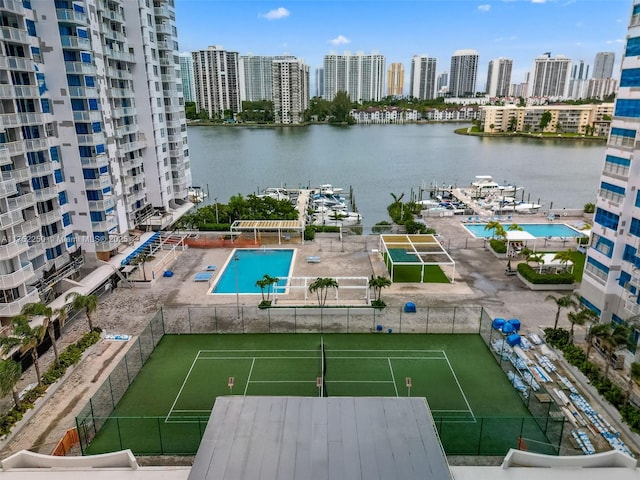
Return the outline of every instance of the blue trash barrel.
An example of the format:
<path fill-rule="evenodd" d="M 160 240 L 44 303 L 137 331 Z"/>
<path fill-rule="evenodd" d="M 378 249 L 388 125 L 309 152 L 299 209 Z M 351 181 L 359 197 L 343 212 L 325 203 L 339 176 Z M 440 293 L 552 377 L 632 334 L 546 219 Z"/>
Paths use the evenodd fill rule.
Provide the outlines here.
<path fill-rule="evenodd" d="M 505 319 L 503 318 L 495 318 L 492 322 L 492 327 L 496 330 L 500 330 L 503 326 L 505 323 Z"/>
<path fill-rule="evenodd" d="M 507 322 L 502 326 L 502 332 L 505 334 L 510 334 L 515 332 L 515 329 L 513 325 Z"/>
<path fill-rule="evenodd" d="M 515 333 L 513 333 L 507 337 L 507 342 L 511 347 L 522 344 L 521 343 L 521 338 L 519 334 Z"/>
<path fill-rule="evenodd" d="M 416 307 L 415 303 L 411 302 L 407 302 L 404 306 L 404 312 L 407 313 L 416 313 Z"/>
<path fill-rule="evenodd" d="M 515 319 L 512 319 L 508 320 L 508 324 L 509 323 L 513 326 L 515 331 L 517 332 L 519 331 L 521 327 L 521 323 L 519 319 L 513 318 Z"/>

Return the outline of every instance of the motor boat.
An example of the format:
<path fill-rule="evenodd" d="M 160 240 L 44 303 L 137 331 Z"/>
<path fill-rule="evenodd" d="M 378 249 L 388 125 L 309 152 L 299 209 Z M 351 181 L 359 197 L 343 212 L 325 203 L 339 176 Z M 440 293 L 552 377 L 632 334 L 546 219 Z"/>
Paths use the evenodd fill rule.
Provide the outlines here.
<path fill-rule="evenodd" d="M 473 198 L 485 198 L 491 195 L 495 195 L 501 197 L 513 197 L 520 188 L 505 182 L 504 184 L 500 184 L 494 181 L 492 176 L 486 175 L 480 175 L 475 177 L 475 179 L 471 184 L 470 196 Z"/>

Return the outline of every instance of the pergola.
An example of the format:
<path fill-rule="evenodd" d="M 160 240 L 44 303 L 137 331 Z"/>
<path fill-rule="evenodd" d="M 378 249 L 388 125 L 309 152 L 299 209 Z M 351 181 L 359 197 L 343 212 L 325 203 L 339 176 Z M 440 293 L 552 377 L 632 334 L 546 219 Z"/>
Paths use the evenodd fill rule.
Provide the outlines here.
<path fill-rule="evenodd" d="M 272 233 L 277 233 L 278 240 L 278 244 L 281 244 L 283 240 L 289 241 L 292 233 L 300 236 L 300 241 L 302 244 L 304 237 L 304 225 L 297 220 L 238 220 L 233 222 L 230 228 L 231 232 L 253 232 L 254 240 L 256 243 L 263 233 L 267 232 Z"/>
<path fill-rule="evenodd" d="M 436 265 L 441 268 L 451 283 L 454 283 L 455 273 L 455 262 L 434 236 L 429 234 L 387 234 L 385 235 L 380 235 L 380 249 L 384 256 L 392 281 L 394 278 L 394 267 L 399 265 L 414 266 L 420 266 L 421 278 L 420 282 L 423 282 L 425 266 L 432 265 Z M 448 276 L 446 269 L 442 269 L 443 265 L 451 268 Z"/>
<path fill-rule="evenodd" d="M 536 242 L 537 238 L 531 234 L 525 231 L 519 230 L 506 230 L 507 253 L 511 251 L 510 246 L 515 243 L 522 243 L 530 241 L 533 241 L 533 246 L 529 248 L 533 251 L 535 251 Z"/>

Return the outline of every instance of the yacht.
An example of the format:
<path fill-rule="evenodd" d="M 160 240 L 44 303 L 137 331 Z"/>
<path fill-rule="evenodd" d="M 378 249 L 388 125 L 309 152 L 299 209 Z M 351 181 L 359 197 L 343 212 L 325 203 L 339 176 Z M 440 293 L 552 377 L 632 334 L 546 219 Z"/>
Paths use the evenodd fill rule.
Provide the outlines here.
<path fill-rule="evenodd" d="M 475 180 L 471 183 L 470 196 L 473 198 L 485 198 L 491 195 L 496 195 L 502 197 L 514 197 L 517 191 L 522 188 L 507 183 L 501 184 L 494 181 L 492 176 L 486 175 L 480 175 L 475 177 Z"/>

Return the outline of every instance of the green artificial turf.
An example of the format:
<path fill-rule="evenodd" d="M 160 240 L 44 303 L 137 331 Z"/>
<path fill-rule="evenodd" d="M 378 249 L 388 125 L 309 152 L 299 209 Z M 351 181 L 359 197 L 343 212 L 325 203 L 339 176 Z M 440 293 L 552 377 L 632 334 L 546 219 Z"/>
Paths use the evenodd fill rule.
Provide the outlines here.
<path fill-rule="evenodd" d="M 393 282 L 400 283 L 421 283 L 421 265 L 395 265 Z M 424 265 L 424 274 L 422 278 L 422 283 L 450 283 L 450 281 L 439 266 L 435 265 Z"/>
<path fill-rule="evenodd" d="M 259 395 L 318 396 L 317 380 L 322 374 L 321 341 L 326 347 L 326 393 L 330 396 L 406 396 L 426 397 L 447 454 L 504 455 L 509 448 L 516 447 L 520 434 L 545 442 L 544 436 L 479 335 L 422 335 L 373 333 L 369 334 L 323 334 L 165 335 L 108 420 L 85 452 L 92 454 L 128 448 L 136 454 L 192 454 L 196 452 L 216 397 L 222 395 Z M 412 378 L 410 393 L 406 385 L 406 377 Z M 228 388 L 229 376 L 234 378 L 233 389 Z"/>

